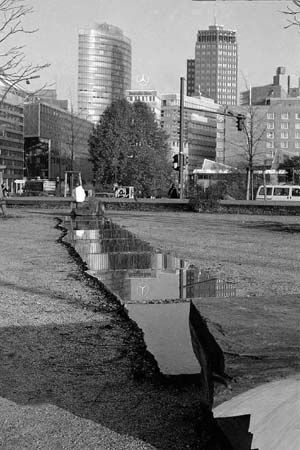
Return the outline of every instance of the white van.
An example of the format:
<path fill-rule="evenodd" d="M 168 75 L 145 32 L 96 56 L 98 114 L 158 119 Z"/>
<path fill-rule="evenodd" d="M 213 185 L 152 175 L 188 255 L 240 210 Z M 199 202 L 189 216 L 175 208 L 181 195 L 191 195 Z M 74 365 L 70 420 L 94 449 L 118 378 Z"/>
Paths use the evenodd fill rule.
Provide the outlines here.
<path fill-rule="evenodd" d="M 287 201 L 300 201 L 300 186 L 296 185 L 268 185 L 264 186 L 259 186 L 256 196 L 256 200 Z"/>

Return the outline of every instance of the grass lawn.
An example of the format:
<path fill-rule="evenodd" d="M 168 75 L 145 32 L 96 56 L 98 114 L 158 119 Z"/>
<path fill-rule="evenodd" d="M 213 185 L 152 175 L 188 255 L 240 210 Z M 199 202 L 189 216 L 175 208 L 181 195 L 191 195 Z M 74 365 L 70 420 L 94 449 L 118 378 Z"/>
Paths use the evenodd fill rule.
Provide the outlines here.
<path fill-rule="evenodd" d="M 143 239 L 149 242 L 155 247 L 175 254 L 196 264 L 199 268 L 215 270 L 218 274 L 223 275 L 229 281 L 235 281 L 237 288 L 237 295 L 248 296 L 253 296 L 287 294 L 295 294 L 300 293 L 300 243 L 300 218 L 296 216 L 265 216 L 168 212 L 113 211 L 108 213 L 115 222 L 126 227 Z"/>
<path fill-rule="evenodd" d="M 298 249 L 300 242 L 300 219 L 294 216 L 268 216 L 154 212 L 128 212 L 114 211 L 109 214 L 114 222 L 124 226 L 141 238 L 149 242 L 155 247 L 175 254 L 196 264 L 199 268 L 212 269 L 237 285 L 237 299 L 203 299 L 198 302 L 201 314 L 208 320 L 209 327 L 225 354 L 227 371 L 235 380 L 228 390 L 220 389 L 215 398 L 216 404 L 262 383 L 276 379 L 287 377 L 299 372 L 299 342 L 300 258 L 300 253 Z"/>

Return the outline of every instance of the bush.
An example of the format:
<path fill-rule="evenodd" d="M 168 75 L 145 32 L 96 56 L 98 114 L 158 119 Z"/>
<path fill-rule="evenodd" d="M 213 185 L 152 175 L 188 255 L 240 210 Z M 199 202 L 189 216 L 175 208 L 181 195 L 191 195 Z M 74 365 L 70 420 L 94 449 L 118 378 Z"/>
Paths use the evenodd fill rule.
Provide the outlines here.
<path fill-rule="evenodd" d="M 199 185 L 192 187 L 189 197 L 191 208 L 199 212 L 199 209 L 204 210 L 217 209 L 219 200 L 228 199 L 233 199 L 240 200 L 246 198 L 246 194 L 247 184 L 246 175 L 242 173 L 232 173 L 227 179 L 216 182 L 212 182 L 210 186 L 205 189 Z"/>
<path fill-rule="evenodd" d="M 190 205 L 192 209 L 196 211 L 203 210 L 209 210 L 217 208 L 218 204 L 218 201 L 225 198 L 227 194 L 227 189 L 226 182 L 218 182 L 212 185 L 205 189 L 201 186 L 196 186 L 193 190 L 190 197 Z"/>

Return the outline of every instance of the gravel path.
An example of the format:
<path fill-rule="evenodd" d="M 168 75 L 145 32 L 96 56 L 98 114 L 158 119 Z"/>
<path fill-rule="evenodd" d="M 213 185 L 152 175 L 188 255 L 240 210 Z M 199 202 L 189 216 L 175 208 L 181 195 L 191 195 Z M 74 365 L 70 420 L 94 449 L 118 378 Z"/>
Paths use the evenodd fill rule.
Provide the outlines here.
<path fill-rule="evenodd" d="M 186 449 L 207 448 L 204 443 L 206 438 L 202 420 L 198 387 L 193 385 L 163 385 L 159 382 L 150 381 L 145 375 L 154 373 L 155 365 L 151 357 L 145 350 L 141 332 L 122 313 L 116 302 L 84 274 L 80 263 L 68 248 L 59 241 L 62 231 L 56 228 L 55 211 L 33 211 L 17 209 L 9 211 L 10 216 L 6 218 L 0 216 L 0 358 L 0 450 L 29 450 L 126 449 Z M 200 422 L 200 434 L 195 431 Z"/>

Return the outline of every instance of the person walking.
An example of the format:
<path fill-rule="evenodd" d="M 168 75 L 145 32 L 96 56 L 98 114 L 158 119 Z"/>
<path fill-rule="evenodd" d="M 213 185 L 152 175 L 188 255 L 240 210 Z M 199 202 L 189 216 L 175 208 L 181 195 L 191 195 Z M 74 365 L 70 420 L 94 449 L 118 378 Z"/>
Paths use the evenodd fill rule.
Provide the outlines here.
<path fill-rule="evenodd" d="M 0 205 L 2 212 L 4 216 L 7 216 L 6 203 L 5 197 L 3 191 L 2 186 L 1 184 L 0 195 Z"/>
<path fill-rule="evenodd" d="M 75 199 L 75 208 L 77 208 L 79 204 L 84 202 L 86 197 L 85 191 L 84 190 L 82 186 L 78 181 L 75 188 L 73 191 L 73 196 Z"/>
<path fill-rule="evenodd" d="M 3 193 L 3 197 L 7 197 L 9 196 L 9 192 L 5 184 L 6 183 L 2 183 L 1 185 L 2 193 Z"/>
<path fill-rule="evenodd" d="M 171 198 L 178 198 L 178 193 L 176 188 L 173 182 L 168 192 L 168 197 Z"/>

